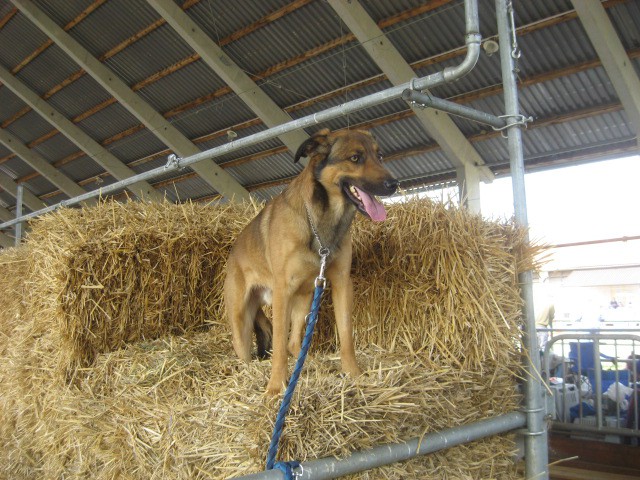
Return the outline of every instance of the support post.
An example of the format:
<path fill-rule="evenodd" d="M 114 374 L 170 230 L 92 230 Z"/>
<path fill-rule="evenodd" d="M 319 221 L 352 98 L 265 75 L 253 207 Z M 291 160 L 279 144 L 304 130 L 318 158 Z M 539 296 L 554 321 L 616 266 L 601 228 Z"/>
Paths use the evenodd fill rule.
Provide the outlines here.
<path fill-rule="evenodd" d="M 482 214 L 481 213 L 480 179 L 476 168 L 465 165 L 457 168 L 456 173 L 460 202 L 460 203 L 472 213 Z"/>
<path fill-rule="evenodd" d="M 541 381 L 541 372 L 533 307 L 532 273 L 530 270 L 519 274 L 521 293 L 524 302 L 523 313 L 525 324 L 523 335 L 524 345 L 527 351 L 525 366 L 525 410 L 527 417 L 527 428 L 525 434 L 525 471 L 527 479 L 548 480 L 548 450 L 543 391 Z M 508 147 L 513 188 L 515 219 L 517 224 L 524 228 L 528 228 L 528 224 L 524 175 L 524 163 L 521 126 L 516 119 L 520 117 L 515 69 L 515 61 L 518 56 L 514 25 L 512 20 L 513 8 L 511 0 L 495 0 L 500 50 L 502 77 L 504 88 L 505 111 L 507 118 Z"/>
<path fill-rule="evenodd" d="M 24 189 L 24 185 L 20 182 L 17 186 L 16 195 L 16 218 L 20 218 L 22 215 L 22 210 Z M 18 222 L 15 226 L 15 246 L 17 247 L 21 244 L 22 231 L 23 227 L 22 222 Z"/>

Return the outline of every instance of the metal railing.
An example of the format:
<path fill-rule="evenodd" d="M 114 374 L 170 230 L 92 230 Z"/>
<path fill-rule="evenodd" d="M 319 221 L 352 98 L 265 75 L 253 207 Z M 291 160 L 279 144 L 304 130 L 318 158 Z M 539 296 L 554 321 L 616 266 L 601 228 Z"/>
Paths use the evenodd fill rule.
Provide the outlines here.
<path fill-rule="evenodd" d="M 433 433 L 401 443 L 381 445 L 370 450 L 355 452 L 345 459 L 338 459 L 331 457 L 301 463 L 301 473 L 296 477 L 302 480 L 325 480 L 356 473 L 434 452 L 490 436 L 518 429 L 526 425 L 526 414 L 519 412 L 513 412 L 466 425 L 445 430 L 441 432 Z M 280 480 L 284 478 L 281 470 L 270 470 L 236 478 L 238 480 Z"/>
<path fill-rule="evenodd" d="M 628 442 L 640 435 L 639 425 L 638 380 L 640 353 L 640 335 L 628 333 L 604 333 L 593 331 L 586 333 L 576 330 L 571 332 L 564 331 L 551 337 L 545 346 L 543 358 L 543 375 L 548 382 L 556 412 L 552 426 L 553 430 L 602 437 L 607 441 L 617 443 Z"/>

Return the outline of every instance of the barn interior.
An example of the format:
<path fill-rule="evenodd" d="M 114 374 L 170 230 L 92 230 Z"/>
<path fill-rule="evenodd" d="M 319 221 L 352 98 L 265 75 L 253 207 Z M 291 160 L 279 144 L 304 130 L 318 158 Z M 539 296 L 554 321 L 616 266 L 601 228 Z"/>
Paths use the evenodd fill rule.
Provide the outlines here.
<path fill-rule="evenodd" d="M 128 377 L 143 397 L 173 373 L 159 367 L 162 350 L 179 371 L 190 352 L 203 366 L 212 337 L 201 337 L 203 325 L 218 333 L 218 298 L 188 304 L 190 322 L 128 325 L 116 339 L 99 329 L 101 342 L 93 342 L 77 332 L 98 332 L 82 322 L 67 324 L 56 338 L 40 337 L 45 326 L 60 319 L 46 309 L 43 298 L 55 300 L 65 288 L 50 279 L 71 281 L 73 273 L 100 262 L 91 256 L 101 250 L 103 264 L 127 272 L 125 251 L 134 256 L 136 249 L 155 238 L 168 266 L 196 251 L 206 256 L 206 238 L 217 238 L 218 260 L 224 259 L 233 233 L 256 211 L 248 207 L 233 211 L 238 200 L 252 198 L 257 203 L 276 197 L 304 166 L 292 162 L 296 148 L 318 129 L 366 129 L 373 133 L 384 154 L 384 164 L 400 182 L 403 195 L 452 187 L 457 190 L 460 210 L 442 211 L 432 205 L 398 207 L 397 219 L 404 214 L 417 221 L 402 228 L 407 238 L 420 222 L 413 216 L 418 207 L 434 224 L 464 225 L 445 239 L 462 245 L 486 245 L 488 258 L 503 261 L 511 274 L 533 265 L 537 246 L 529 246 L 524 261 L 515 253 L 521 247 L 518 227 L 501 225 L 507 259 L 492 242 L 495 231 L 476 224 L 473 214 L 481 212 L 480 184 L 513 174 L 506 123 L 516 122 L 521 133 L 522 167 L 528 173 L 637 154 L 640 127 L 640 3 L 634 0 L 506 2 L 514 35 L 499 42 L 495 3 L 478 0 L 479 37 L 470 38 L 463 0 L 341 1 L 341 0 L 250 1 L 228 2 L 223 0 L 78 0 L 64 3 L 46 0 L 0 0 L 0 241 L 9 291 L 17 292 L 6 329 L 17 329 L 16 319 L 35 312 L 47 320 L 2 345 L 5 368 L 10 370 L 20 356 L 28 359 L 21 367 L 25 376 L 37 360 L 24 352 L 25 344 L 50 354 L 40 377 L 56 376 L 58 393 L 70 388 L 69 371 L 98 369 L 81 379 L 82 395 L 66 397 L 55 408 L 28 411 L 5 397 L 4 439 L 49 425 L 51 437 L 75 430 L 98 445 L 91 454 L 74 444 L 42 448 L 35 466 L 24 460 L 40 448 L 21 439 L 10 448 L 8 479 L 34 475 L 97 475 L 81 458 L 90 455 L 103 478 L 114 478 L 140 460 L 140 470 L 132 478 L 172 470 L 176 457 L 187 462 L 199 453 L 181 451 L 180 456 L 160 455 L 144 446 L 155 440 L 164 445 L 164 434 L 154 435 L 137 426 L 120 430 L 105 421 L 104 431 L 114 432 L 107 442 L 122 444 L 111 448 L 88 434 L 90 422 L 59 414 L 62 410 L 82 411 L 98 396 L 121 395 Z M 453 114 L 396 97 L 324 119 L 322 113 L 457 68 L 477 40 L 478 58 L 463 77 L 428 87 L 427 99 L 446 100 L 449 109 L 464 106 L 489 114 L 497 126 L 470 120 L 457 110 Z M 517 328 L 518 294 L 506 293 L 498 313 L 508 312 L 504 330 L 496 330 L 467 363 L 445 362 L 451 373 L 465 367 L 472 377 L 487 358 L 517 370 L 513 350 L 503 360 L 494 351 L 494 341 L 510 343 Z M 508 105 L 500 54 L 507 51 L 514 65 L 520 117 L 505 117 Z M 448 460 L 469 456 L 472 473 L 447 471 L 451 478 L 482 478 L 502 461 L 488 467 L 479 459 L 497 445 L 485 445 L 471 454 L 462 449 Z M 92 313 L 104 297 L 93 297 L 95 284 L 78 274 L 76 304 L 64 303 L 67 314 L 73 308 Z M 354 432 L 341 432 L 343 444 L 328 452 L 315 445 L 309 452 L 300 448 L 303 437 L 291 437 L 286 451 L 309 456 L 346 455 Z M 438 472 L 446 458 L 384 474 L 390 478 Z M 393 377 L 391 362 L 386 363 L 367 350 L 371 369 L 387 372 L 382 376 L 390 389 L 408 380 Z M 362 449 L 418 431 L 383 432 L 358 445 Z M 36 378 L 11 384 L 17 398 L 31 399 Z M 357 224 L 364 246 L 383 241 L 378 231 Z M 104 452 L 110 448 L 114 456 L 133 444 L 135 454 L 116 467 Z M 170 243 L 180 236 L 180 218 L 192 218 L 188 243 Z M 393 303 L 398 297 L 372 287 L 375 305 Z M 157 305 L 172 305 L 171 292 L 186 288 L 177 284 L 158 294 Z M 395 355 L 395 340 L 361 331 Z M 162 228 L 147 232 L 140 218 L 155 219 L 173 237 L 165 237 Z M 323 365 L 313 365 L 317 383 L 329 388 Z M 73 251 L 82 268 L 60 258 L 60 250 Z M 38 298 L 26 288 L 31 280 L 45 282 Z M 200 208 L 215 208 L 230 215 L 212 220 Z M 270 130 L 297 120 L 305 123 L 277 134 Z M 397 423 L 410 422 L 408 413 L 386 412 Z M 220 274 L 212 264 L 197 275 L 216 279 Z M 28 252 L 12 248 L 26 230 Z M 424 380 L 435 392 L 445 373 Z M 640 468 L 626 456 L 618 461 L 622 469 Z M 273 408 L 265 404 L 259 422 L 263 428 Z M 486 402 L 487 412 L 497 410 L 495 391 Z M 514 449 L 511 439 L 497 440 L 506 453 Z M 450 307 L 461 316 L 469 307 L 465 302 Z M 43 344 L 19 343 L 26 338 L 48 338 Z M 102 243 L 82 241 L 101 231 Z M 228 472 L 240 475 L 243 456 Z M 478 320 L 474 328 L 485 331 L 492 323 Z M 182 373 L 174 395 L 184 395 Z M 303 415 L 296 417 L 300 430 L 308 429 Z M 344 398 L 342 382 L 332 399 Z M 187 369 L 189 383 L 201 373 Z M 95 213 L 84 217 L 76 203 Z M 98 196 L 117 203 L 94 204 Z M 264 437 L 263 429 L 251 434 L 251 440 Z M 125 371 L 127 363 L 147 372 Z M 218 454 L 204 455 L 209 462 L 219 461 Z M 508 410 L 517 402 L 510 397 L 503 407 Z M 114 236 L 114 230 L 124 234 L 129 244 Z M 408 279 L 397 280 L 396 295 Z M 37 416 L 48 411 L 52 424 Z M 144 289 L 159 281 L 150 275 Z M 441 428 L 466 422 L 460 417 Z M 26 214 L 32 224 L 15 222 Z M 499 475 L 513 475 L 510 464 Z M 108 218 L 120 218 L 115 230 Z M 452 333 L 464 336 L 464 324 Z M 265 373 L 254 365 L 256 379 Z M 331 332 L 321 344 L 331 345 Z M 204 312 L 217 311 L 213 320 Z"/>

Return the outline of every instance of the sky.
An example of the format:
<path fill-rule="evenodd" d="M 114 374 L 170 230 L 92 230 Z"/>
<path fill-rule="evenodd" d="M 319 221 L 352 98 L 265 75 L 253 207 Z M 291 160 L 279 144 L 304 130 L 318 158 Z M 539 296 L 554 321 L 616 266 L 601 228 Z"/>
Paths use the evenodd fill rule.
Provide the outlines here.
<path fill-rule="evenodd" d="M 530 238 L 550 245 L 625 237 L 640 236 L 640 156 L 633 156 L 619 159 L 608 160 L 526 174 L 525 179 Z M 640 264 L 640 240 L 624 242 L 608 243 L 591 247 L 556 248 L 549 269 L 628 264 Z M 491 184 L 481 184 L 481 195 L 482 213 L 485 218 L 496 219 L 510 218 L 513 214 L 513 201 L 511 177 L 495 179 Z"/>

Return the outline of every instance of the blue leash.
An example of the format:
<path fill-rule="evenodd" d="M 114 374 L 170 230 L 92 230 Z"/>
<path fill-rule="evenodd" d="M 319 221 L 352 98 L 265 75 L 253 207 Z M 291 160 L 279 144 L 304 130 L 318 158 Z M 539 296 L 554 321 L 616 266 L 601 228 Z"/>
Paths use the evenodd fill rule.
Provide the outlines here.
<path fill-rule="evenodd" d="M 313 300 L 310 313 L 307 317 L 307 324 L 305 334 L 302 342 L 301 349 L 287 387 L 277 415 L 270 444 L 268 451 L 266 469 L 269 470 L 276 468 L 282 471 L 285 475 L 285 480 L 291 480 L 295 476 L 299 476 L 303 474 L 295 471 L 302 468 L 299 462 L 275 462 L 275 458 L 277 453 L 279 442 L 283 429 L 286 416 L 310 346 L 321 302 L 322 295 L 326 284 L 324 273 L 327 258 L 329 254 L 329 250 L 322 247 L 319 252 L 321 258 L 320 273 L 315 282 L 315 288 Z"/>

